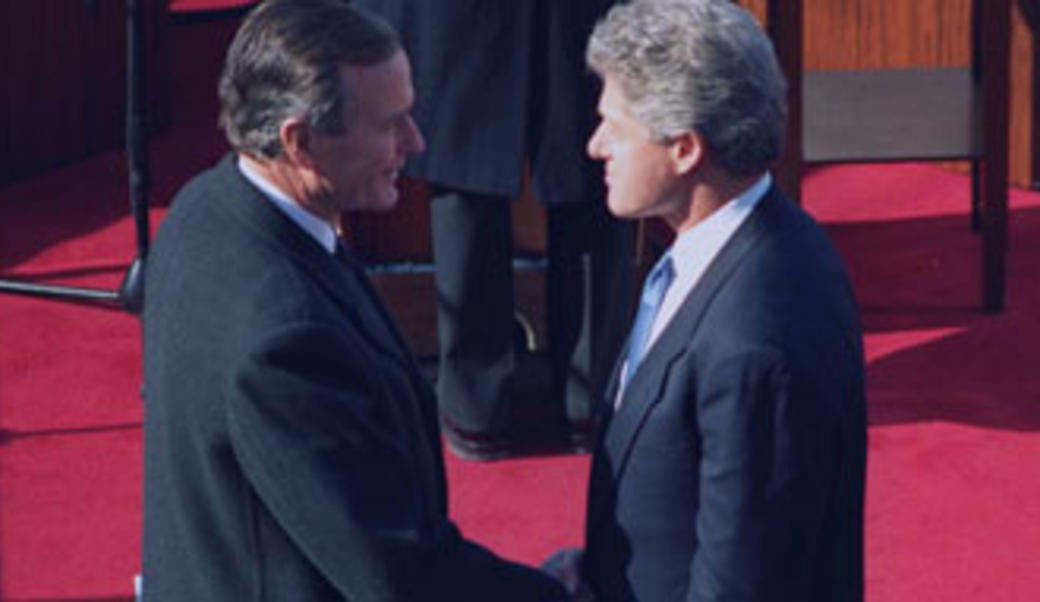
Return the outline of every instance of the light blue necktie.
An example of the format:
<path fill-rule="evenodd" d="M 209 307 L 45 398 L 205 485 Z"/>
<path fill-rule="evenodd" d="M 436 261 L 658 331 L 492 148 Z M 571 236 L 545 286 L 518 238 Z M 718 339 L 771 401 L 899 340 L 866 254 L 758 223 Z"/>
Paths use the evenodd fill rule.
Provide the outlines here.
<path fill-rule="evenodd" d="M 621 384 L 623 390 L 634 374 L 643 355 L 646 347 L 655 317 L 668 289 L 674 278 L 675 274 L 670 254 L 665 253 L 658 261 L 649 274 L 645 282 L 637 314 L 629 339 L 625 377 Z"/>

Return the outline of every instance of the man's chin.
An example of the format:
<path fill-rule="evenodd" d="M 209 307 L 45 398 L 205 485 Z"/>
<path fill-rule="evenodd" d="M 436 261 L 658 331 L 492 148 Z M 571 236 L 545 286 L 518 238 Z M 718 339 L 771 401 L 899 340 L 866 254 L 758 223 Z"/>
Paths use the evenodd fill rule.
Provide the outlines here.
<path fill-rule="evenodd" d="M 393 210 L 397 205 L 399 201 L 399 193 L 395 188 L 392 192 L 388 191 L 382 193 L 371 197 L 360 205 L 359 210 L 364 212 L 373 213 L 384 213 Z"/>
<path fill-rule="evenodd" d="M 400 199 L 400 193 L 395 189 L 392 194 L 389 194 L 381 198 L 376 209 L 379 212 L 386 212 L 392 210 L 397 207 Z"/>
<path fill-rule="evenodd" d="M 607 205 L 608 209 L 613 216 L 620 219 L 636 219 L 640 217 L 636 208 L 631 207 L 620 201 L 615 200 L 608 197 Z"/>

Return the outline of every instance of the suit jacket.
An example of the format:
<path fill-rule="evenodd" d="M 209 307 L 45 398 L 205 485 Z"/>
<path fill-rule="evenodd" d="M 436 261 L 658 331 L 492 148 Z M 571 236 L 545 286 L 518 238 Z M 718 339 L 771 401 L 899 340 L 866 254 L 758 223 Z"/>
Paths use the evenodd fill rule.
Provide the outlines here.
<path fill-rule="evenodd" d="M 835 602 L 860 601 L 863 596 L 863 510 L 866 431 L 862 345 L 857 310 L 842 263 L 820 227 L 773 188 L 725 245 L 636 370 L 614 415 L 608 417 L 592 462 L 584 572 L 598 600 Z M 616 374 L 607 398 L 613 400 L 618 387 Z"/>
<path fill-rule="evenodd" d="M 408 173 L 435 183 L 474 192 L 513 197 L 519 196 L 524 158 L 530 158 L 537 199 L 548 204 L 582 201 L 600 202 L 602 195 L 602 168 L 585 155 L 585 144 L 596 122 L 595 106 L 600 84 L 585 66 L 584 50 L 594 24 L 616 0 L 352 0 L 356 4 L 383 16 L 400 34 L 411 61 L 417 95 L 414 116 L 427 141 L 427 151 L 409 162 Z"/>
<path fill-rule="evenodd" d="M 231 155 L 213 169 L 198 176 L 180 192 L 163 223 L 149 259 L 144 324 L 146 387 L 145 420 L 144 595 L 147 600 L 256 601 L 560 599 L 564 593 L 556 583 L 531 569 L 507 563 L 463 539 L 447 517 L 444 472 L 433 397 L 412 356 L 360 269 L 337 261 L 242 178 Z"/>

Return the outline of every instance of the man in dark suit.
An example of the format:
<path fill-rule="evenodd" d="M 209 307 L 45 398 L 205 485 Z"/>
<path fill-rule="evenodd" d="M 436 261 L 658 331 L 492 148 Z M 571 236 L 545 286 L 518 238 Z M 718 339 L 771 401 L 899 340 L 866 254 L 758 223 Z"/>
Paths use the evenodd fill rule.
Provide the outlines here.
<path fill-rule="evenodd" d="M 230 47 L 220 85 L 221 122 L 236 153 L 194 179 L 179 193 L 161 227 L 149 260 L 144 326 L 146 384 L 143 597 L 149 601 L 260 601 L 561 600 L 564 589 L 544 574 L 505 561 L 463 538 L 447 516 L 444 472 L 433 393 L 362 270 L 337 239 L 337 223 L 345 210 L 388 211 L 397 201 L 395 178 L 408 154 L 423 150 L 423 140 L 410 115 L 413 97 L 408 60 L 390 26 L 340 0 L 268 0 L 249 14 Z"/>
<path fill-rule="evenodd" d="M 615 0 L 353 0 L 385 17 L 400 33 L 414 64 L 417 96 L 415 118 L 428 139 L 428 151 L 408 164 L 407 172 L 433 184 L 431 219 L 434 261 L 437 273 L 439 356 L 438 395 L 450 447 L 465 458 L 488 459 L 511 453 L 531 432 L 524 432 L 524 418 L 539 417 L 532 402 L 549 390 L 551 416 L 579 438 L 588 426 L 593 399 L 600 399 L 629 316 L 633 227 L 611 217 L 603 204 L 602 170 L 583 153 L 584 142 L 594 127 L 597 82 L 584 63 L 584 43 L 595 22 Z M 520 195 L 525 163 L 531 174 L 534 196 L 546 206 L 548 238 L 547 311 L 550 383 L 530 386 L 541 374 L 515 344 L 510 199 Z"/>
<path fill-rule="evenodd" d="M 599 106 L 602 121 L 587 146 L 592 156 L 605 162 L 610 211 L 626 218 L 660 217 L 676 232 L 676 239 L 647 277 L 639 311 L 606 398 L 609 411 L 593 460 L 588 500 L 586 544 L 580 575 L 597 600 L 797 602 L 849 602 L 863 599 L 863 510 L 866 439 L 863 361 L 857 309 L 841 260 L 820 227 L 773 186 L 767 167 L 782 150 L 785 86 L 769 40 L 747 12 L 728 0 L 643 0 L 616 7 L 596 28 L 586 53 L 591 67 L 605 79 Z"/>

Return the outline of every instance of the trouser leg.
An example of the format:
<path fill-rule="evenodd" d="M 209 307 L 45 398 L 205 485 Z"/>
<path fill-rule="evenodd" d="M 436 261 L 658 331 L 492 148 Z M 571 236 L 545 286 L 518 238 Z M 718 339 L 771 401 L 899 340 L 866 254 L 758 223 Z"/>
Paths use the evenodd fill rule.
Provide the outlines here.
<path fill-rule="evenodd" d="M 550 357 L 554 393 L 563 403 L 567 419 L 575 424 L 591 418 L 593 407 L 600 401 L 628 327 L 632 303 L 634 226 L 631 222 L 618 220 L 609 214 L 605 207 L 597 202 L 554 206 L 548 209 L 549 259 L 547 291 L 547 318 L 550 342 Z"/>
<path fill-rule="evenodd" d="M 431 215 L 433 254 L 436 276 L 439 353 L 440 357 L 437 390 L 442 415 L 460 429 L 471 432 L 492 432 L 504 428 L 508 401 L 507 385 L 515 364 L 513 340 L 513 289 L 510 203 L 507 198 L 450 190 L 437 190 L 432 200 Z"/>

